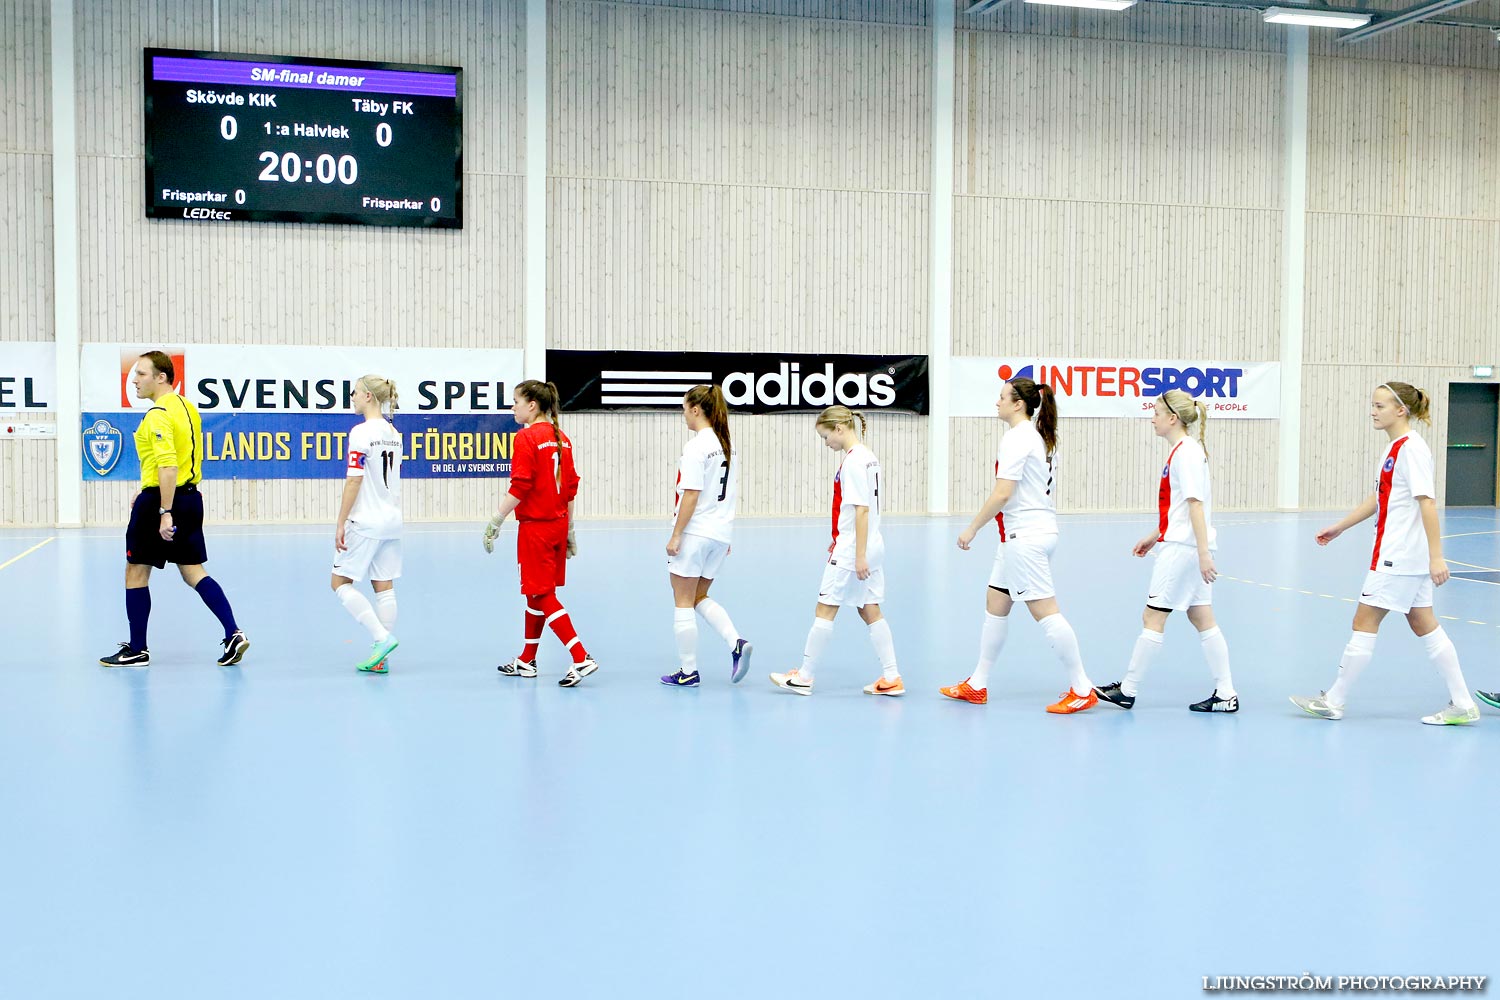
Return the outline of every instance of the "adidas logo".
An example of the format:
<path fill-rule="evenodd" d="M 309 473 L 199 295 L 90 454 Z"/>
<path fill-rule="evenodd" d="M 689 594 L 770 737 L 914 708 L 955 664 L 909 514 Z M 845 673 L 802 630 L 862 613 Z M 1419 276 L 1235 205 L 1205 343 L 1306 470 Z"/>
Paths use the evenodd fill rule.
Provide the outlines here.
<path fill-rule="evenodd" d="M 749 371 L 728 373 L 720 385 L 730 406 L 754 404 L 769 406 L 826 406 L 838 403 L 852 407 L 883 407 L 892 405 L 896 400 L 894 369 L 872 375 L 861 372 L 837 374 L 833 363 L 827 363 L 819 370 L 803 374 L 799 362 L 781 362 L 777 369 L 759 374 Z M 629 371 L 612 370 L 601 372 L 601 394 L 604 405 L 629 405 L 656 406 L 680 403 L 682 394 L 697 385 L 714 383 L 714 373 L 702 371 Z"/>

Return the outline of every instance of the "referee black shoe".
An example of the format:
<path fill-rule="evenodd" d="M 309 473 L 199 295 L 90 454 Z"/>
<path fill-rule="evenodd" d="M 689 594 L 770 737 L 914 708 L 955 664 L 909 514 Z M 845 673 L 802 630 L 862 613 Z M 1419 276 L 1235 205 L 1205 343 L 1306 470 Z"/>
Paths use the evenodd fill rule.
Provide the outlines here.
<path fill-rule="evenodd" d="M 242 630 L 236 630 L 233 634 L 221 642 L 224 651 L 217 661 L 218 666 L 228 666 L 238 664 L 244 656 L 250 645 Z"/>
<path fill-rule="evenodd" d="M 99 660 L 100 664 L 107 667 L 135 667 L 148 666 L 150 662 L 149 650 L 144 649 L 138 650 L 132 649 L 127 642 L 121 642 L 117 652 Z"/>
<path fill-rule="evenodd" d="M 1094 691 L 1099 699 L 1126 710 L 1133 708 L 1136 698 L 1123 693 L 1120 682 L 1114 682 L 1109 684 L 1095 687 Z"/>
<path fill-rule="evenodd" d="M 1234 713 L 1238 711 L 1239 705 L 1237 696 L 1232 696 L 1227 699 L 1220 698 L 1216 690 L 1208 699 L 1189 705 L 1190 711 L 1204 713 Z"/>

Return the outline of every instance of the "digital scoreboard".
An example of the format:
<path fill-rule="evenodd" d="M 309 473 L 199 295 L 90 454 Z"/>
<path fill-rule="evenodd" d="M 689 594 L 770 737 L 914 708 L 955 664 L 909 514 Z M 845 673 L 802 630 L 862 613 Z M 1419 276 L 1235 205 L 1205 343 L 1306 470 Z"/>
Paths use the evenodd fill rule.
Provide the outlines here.
<path fill-rule="evenodd" d="M 147 48 L 145 54 L 145 177 L 147 217 L 202 221 L 273 221 L 457 228 L 462 226 L 462 156 L 461 75 L 460 68 Z"/>

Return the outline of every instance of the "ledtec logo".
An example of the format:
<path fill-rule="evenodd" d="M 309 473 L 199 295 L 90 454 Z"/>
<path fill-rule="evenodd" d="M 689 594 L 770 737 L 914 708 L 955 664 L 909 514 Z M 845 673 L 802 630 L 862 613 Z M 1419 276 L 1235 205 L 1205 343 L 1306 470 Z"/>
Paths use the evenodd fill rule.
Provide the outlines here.
<path fill-rule="evenodd" d="M 148 409 L 155 404 L 149 399 L 137 397 L 134 382 L 139 365 L 149 363 L 140 357 L 138 351 L 122 351 L 120 359 L 120 401 L 122 409 Z M 179 394 L 183 394 L 185 385 L 185 352 L 169 352 L 174 368 L 173 390 Z"/>
<path fill-rule="evenodd" d="M 1239 382 L 1245 373 L 1243 368 L 1083 365 L 1052 365 L 1039 362 L 1016 368 L 1009 364 L 1001 364 L 996 372 L 1000 379 L 1027 378 L 1049 385 L 1060 397 L 1156 397 L 1169 390 L 1180 389 L 1194 397 L 1233 398 L 1239 395 Z"/>

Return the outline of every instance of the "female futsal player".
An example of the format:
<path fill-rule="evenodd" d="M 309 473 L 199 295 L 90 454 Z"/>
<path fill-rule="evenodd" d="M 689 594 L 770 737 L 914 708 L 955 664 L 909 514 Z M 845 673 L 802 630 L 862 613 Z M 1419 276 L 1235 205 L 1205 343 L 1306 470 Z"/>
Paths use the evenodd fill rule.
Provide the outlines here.
<path fill-rule="evenodd" d="M 557 386 L 529 379 L 515 386 L 512 413 L 525 428 L 514 437 L 510 487 L 483 533 L 484 550 L 489 554 L 505 518 L 514 510 L 518 523 L 517 552 L 522 594 L 526 597 L 525 642 L 521 655 L 497 668 L 501 674 L 526 678 L 537 677 L 536 657 L 544 623 L 551 628 L 574 661 L 558 685 L 573 688 L 598 669 L 598 664 L 589 657 L 555 591 L 565 583 L 565 562 L 576 554 L 577 546 L 572 524 L 572 510 L 579 484 L 571 441 L 560 430 Z"/>
<path fill-rule="evenodd" d="M 1155 403 L 1152 425 L 1157 436 L 1166 439 L 1169 454 L 1159 482 L 1157 528 L 1134 545 L 1133 555 L 1143 557 L 1159 544 L 1143 616 L 1143 629 L 1136 642 L 1124 680 L 1095 688 L 1098 698 L 1125 709 L 1133 708 L 1141 679 L 1162 647 L 1165 624 L 1171 611 L 1182 609 L 1197 632 L 1216 687 L 1210 697 L 1190 705 L 1190 711 L 1236 713 L 1239 706 L 1231 676 L 1227 643 L 1216 624 L 1211 604 L 1211 588 L 1217 574 L 1212 552 L 1216 549 L 1216 532 L 1212 525 L 1210 478 L 1206 450 L 1206 408 L 1187 393 L 1176 389 L 1164 393 Z M 1196 426 L 1197 441 L 1187 435 Z"/>
<path fill-rule="evenodd" d="M 1330 721 L 1342 718 L 1349 689 L 1373 657 L 1378 628 L 1389 610 L 1404 614 L 1413 632 L 1422 639 L 1430 659 L 1450 690 L 1450 704 L 1420 721 L 1432 725 L 1463 725 L 1479 721 L 1479 711 L 1465 684 L 1455 647 L 1433 614 L 1433 588 L 1446 583 L 1450 575 L 1443 557 L 1435 494 L 1433 457 L 1426 442 L 1409 427 L 1412 416 L 1429 423 L 1430 398 L 1423 391 L 1403 382 L 1384 382 L 1371 394 L 1370 413 L 1373 427 L 1386 433 L 1390 442 L 1379 467 L 1375 492 L 1341 521 L 1318 532 L 1316 542 L 1324 547 L 1350 527 L 1377 516 L 1372 557 L 1353 620 L 1353 632 L 1343 652 L 1336 682 L 1317 698 L 1291 697 L 1294 704 L 1310 714 Z"/>
<path fill-rule="evenodd" d="M 1067 674 L 1070 688 L 1045 710 L 1054 714 L 1073 714 L 1094 707 L 1099 701 L 1085 672 L 1075 632 L 1060 612 L 1052 579 L 1051 558 L 1057 544 L 1058 530 L 1053 492 L 1058 418 L 1054 391 L 1025 377 L 1003 382 L 995 410 L 1007 426 L 1000 445 L 995 468 L 996 484 L 985 504 L 957 540 L 958 548 L 967 551 L 980 528 L 993 517 L 999 525 L 1000 539 L 987 591 L 986 612 L 977 667 L 966 681 L 939 689 L 944 696 L 974 704 L 987 704 L 987 677 L 1005 642 L 1010 612 L 1015 601 L 1023 602 L 1039 624 Z"/>
<path fill-rule="evenodd" d="M 702 615 L 731 648 L 731 682 L 738 683 L 748 670 L 753 646 L 737 632 L 727 612 L 707 594 L 730 548 L 737 500 L 738 462 L 734 461 L 729 431 L 727 404 L 719 385 L 693 387 L 682 400 L 684 421 L 694 435 L 685 446 L 678 466 L 674 528 L 666 547 L 669 575 L 675 605 L 673 625 L 679 657 L 679 670 L 661 677 L 661 683 L 683 688 L 699 684 L 696 649 L 698 633 L 696 615 Z"/>
<path fill-rule="evenodd" d="M 400 468 L 403 450 L 401 436 L 387 416 L 397 407 L 398 396 L 394 382 L 377 375 L 367 375 L 356 381 L 351 399 L 356 413 L 364 419 L 348 435 L 346 478 L 336 526 L 331 585 L 343 606 L 370 634 L 373 642 L 370 654 L 356 666 L 360 671 L 387 673 L 390 653 L 400 644 L 392 633 L 398 613 L 394 582 L 402 573 L 402 527 Z M 369 580 L 375 597 L 373 605 L 353 584 Z"/>
<path fill-rule="evenodd" d="M 786 673 L 773 673 L 769 676 L 776 686 L 800 695 L 811 695 L 817 666 L 832 634 L 834 620 L 841 606 L 853 606 L 867 626 L 883 675 L 863 689 L 869 695 L 902 696 L 906 691 L 898 669 L 891 630 L 879 607 L 884 597 L 884 544 L 880 529 L 880 464 L 873 452 L 860 441 L 867 428 L 864 417 L 839 404 L 823 410 L 816 420 L 816 430 L 827 447 L 845 454 L 834 480 L 832 511 L 833 537 L 801 666 Z M 861 430 L 854 430 L 857 419 Z"/>

